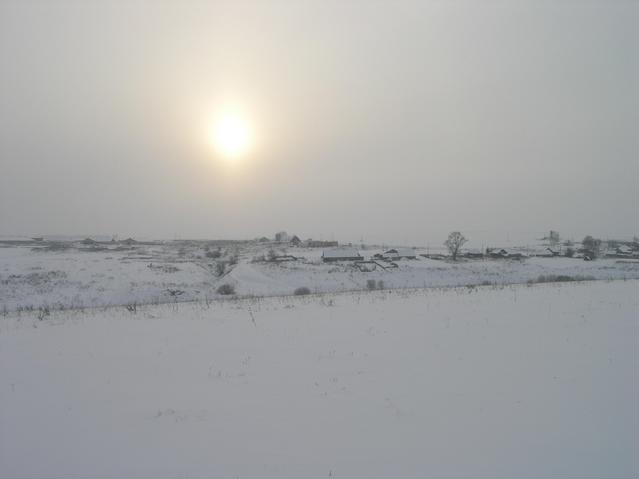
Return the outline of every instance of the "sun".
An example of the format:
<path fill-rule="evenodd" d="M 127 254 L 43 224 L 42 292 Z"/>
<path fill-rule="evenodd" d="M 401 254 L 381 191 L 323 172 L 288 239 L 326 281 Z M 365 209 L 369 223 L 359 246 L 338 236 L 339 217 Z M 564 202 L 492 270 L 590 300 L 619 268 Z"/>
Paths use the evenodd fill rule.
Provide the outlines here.
<path fill-rule="evenodd" d="M 245 119 L 236 115 L 227 115 L 220 118 L 218 122 L 214 125 L 211 135 L 212 144 L 217 152 L 226 159 L 236 159 L 244 155 L 249 151 L 252 141 L 252 137 L 249 125 Z"/>

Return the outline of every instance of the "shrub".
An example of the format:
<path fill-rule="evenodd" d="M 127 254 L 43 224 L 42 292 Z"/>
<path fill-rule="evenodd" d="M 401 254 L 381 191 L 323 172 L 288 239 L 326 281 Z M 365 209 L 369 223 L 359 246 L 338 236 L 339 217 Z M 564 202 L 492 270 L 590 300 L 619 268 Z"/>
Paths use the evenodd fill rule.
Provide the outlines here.
<path fill-rule="evenodd" d="M 563 275 L 540 275 L 536 281 L 530 280 L 529 279 L 529 283 L 535 282 L 538 283 L 561 282 L 586 281 L 592 280 L 596 279 L 592 276 L 583 276 L 579 275 L 575 276 Z"/>
<path fill-rule="evenodd" d="M 377 283 L 377 289 L 384 289 L 385 286 L 383 281 L 381 280 L 380 279 Z"/>
<path fill-rule="evenodd" d="M 231 284 L 226 283 L 218 287 L 217 292 L 218 294 L 225 295 L 231 295 L 235 294 L 235 289 L 233 285 Z"/>
<path fill-rule="evenodd" d="M 554 279 L 555 282 L 566 282 L 575 281 L 579 279 L 577 278 L 566 275 L 557 275 Z"/>
<path fill-rule="evenodd" d="M 39 309 L 37 317 L 41 321 L 46 317 L 50 315 L 50 312 L 48 307 L 44 306 Z"/>
<path fill-rule="evenodd" d="M 565 256 L 571 258 L 574 256 L 575 252 L 575 251 L 572 247 L 568 247 L 565 252 Z"/>
<path fill-rule="evenodd" d="M 215 259 L 221 257 L 221 252 L 218 248 L 218 250 L 211 251 L 207 251 L 205 254 L 206 257 Z"/>
<path fill-rule="evenodd" d="M 305 287 L 299 287 L 294 291 L 294 295 L 306 295 L 311 294 L 311 292 L 309 288 Z"/>
<path fill-rule="evenodd" d="M 221 261 L 218 261 L 215 266 L 215 271 L 217 276 L 221 276 L 224 274 L 225 270 L 225 263 Z"/>
<path fill-rule="evenodd" d="M 366 283 L 366 286 L 368 290 L 375 290 L 377 286 L 376 281 L 373 279 L 368 279 Z"/>

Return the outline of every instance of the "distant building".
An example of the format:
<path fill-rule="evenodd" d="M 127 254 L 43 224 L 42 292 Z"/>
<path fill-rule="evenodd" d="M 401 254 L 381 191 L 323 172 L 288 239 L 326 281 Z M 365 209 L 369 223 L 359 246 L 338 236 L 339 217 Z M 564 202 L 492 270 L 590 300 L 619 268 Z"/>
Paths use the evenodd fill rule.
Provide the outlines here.
<path fill-rule="evenodd" d="M 323 241 L 311 240 L 309 239 L 306 244 L 308 247 L 315 248 L 324 248 L 337 247 L 339 242 L 335 241 Z"/>
<path fill-rule="evenodd" d="M 275 234 L 275 241 L 278 242 L 288 242 L 289 240 L 289 236 L 285 231 L 281 231 Z"/>
<path fill-rule="evenodd" d="M 548 247 L 543 250 L 536 253 L 535 256 L 542 257 L 556 257 L 560 255 L 560 251 L 558 249 L 550 247 Z"/>
<path fill-rule="evenodd" d="M 467 249 L 461 252 L 461 256 L 467 258 L 483 258 L 484 255 L 482 251 L 478 249 Z"/>
<path fill-rule="evenodd" d="M 297 235 L 295 235 L 290 239 L 290 243 L 295 246 L 299 246 L 302 243 L 300 239 Z"/>
<path fill-rule="evenodd" d="M 125 245 L 129 245 L 129 246 L 137 244 L 138 242 L 132 238 L 128 238 L 120 242 Z"/>
<path fill-rule="evenodd" d="M 632 255 L 634 250 L 630 247 L 626 245 L 621 245 L 617 247 L 615 251 L 617 255 L 625 256 L 628 255 Z"/>
<path fill-rule="evenodd" d="M 342 248 L 337 248 L 325 250 L 322 255 L 322 260 L 325 262 L 350 261 L 359 261 L 363 259 L 356 248 L 348 247 L 340 247 Z"/>
<path fill-rule="evenodd" d="M 413 249 L 405 248 L 396 248 L 385 251 L 382 258 L 392 260 L 405 259 L 416 259 L 416 253 Z"/>
<path fill-rule="evenodd" d="M 446 260 L 447 256 L 443 254 L 439 253 L 428 253 L 424 254 L 420 254 L 420 256 L 421 256 L 428 259 L 437 260 Z"/>

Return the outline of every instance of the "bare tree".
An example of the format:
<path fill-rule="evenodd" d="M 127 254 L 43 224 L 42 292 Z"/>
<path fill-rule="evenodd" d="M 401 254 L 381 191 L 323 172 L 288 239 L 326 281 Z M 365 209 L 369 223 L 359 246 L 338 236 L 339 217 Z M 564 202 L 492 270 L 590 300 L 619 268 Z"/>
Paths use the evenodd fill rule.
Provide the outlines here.
<path fill-rule="evenodd" d="M 448 248 L 454 262 L 457 258 L 457 256 L 461 247 L 468 241 L 460 232 L 456 231 L 450 233 L 447 240 L 443 244 Z"/>
<path fill-rule="evenodd" d="M 278 242 L 287 242 L 289 238 L 289 235 L 285 232 L 287 231 L 280 231 L 275 234 L 275 241 Z"/>
<path fill-rule="evenodd" d="M 582 246 L 584 250 L 584 254 L 591 258 L 589 259 L 594 259 L 598 257 L 600 253 L 602 243 L 600 239 L 596 239 L 589 235 L 585 237 L 582 241 Z"/>

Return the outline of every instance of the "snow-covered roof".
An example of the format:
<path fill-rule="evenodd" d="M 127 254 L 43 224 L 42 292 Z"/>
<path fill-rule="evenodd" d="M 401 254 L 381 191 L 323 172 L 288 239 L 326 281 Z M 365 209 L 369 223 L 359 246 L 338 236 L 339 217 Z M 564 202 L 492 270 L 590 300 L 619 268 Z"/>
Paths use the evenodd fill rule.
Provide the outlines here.
<path fill-rule="evenodd" d="M 411 257 L 416 256 L 416 254 L 415 250 L 408 248 L 394 248 L 385 252 L 384 254 L 388 256 L 407 257 Z"/>
<path fill-rule="evenodd" d="M 357 249 L 352 247 L 341 247 L 337 248 L 329 249 L 323 251 L 323 257 L 328 258 L 345 258 L 360 257 L 359 253 Z"/>

